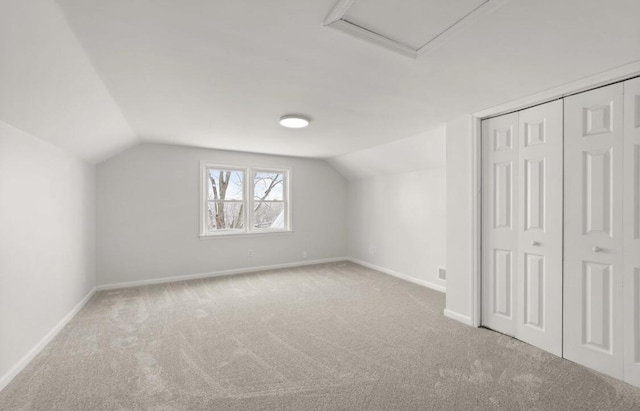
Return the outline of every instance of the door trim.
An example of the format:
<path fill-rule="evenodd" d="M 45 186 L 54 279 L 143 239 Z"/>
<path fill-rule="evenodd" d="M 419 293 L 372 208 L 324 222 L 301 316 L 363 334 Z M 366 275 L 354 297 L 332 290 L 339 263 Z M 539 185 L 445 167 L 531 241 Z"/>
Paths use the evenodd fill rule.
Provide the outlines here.
<path fill-rule="evenodd" d="M 640 75 L 640 60 L 627 64 L 571 82 L 531 95 L 520 98 L 492 107 L 472 113 L 473 117 L 478 117 L 484 119 L 518 111 L 571 95 L 587 91 L 619 82 L 625 81 Z"/>

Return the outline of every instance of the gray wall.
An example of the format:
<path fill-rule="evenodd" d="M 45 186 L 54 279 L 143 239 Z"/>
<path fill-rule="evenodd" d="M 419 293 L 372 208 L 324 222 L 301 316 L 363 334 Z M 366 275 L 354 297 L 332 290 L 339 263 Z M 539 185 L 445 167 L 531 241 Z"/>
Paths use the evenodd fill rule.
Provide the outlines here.
<path fill-rule="evenodd" d="M 15 367 L 26 364 L 24 359 L 95 287 L 95 168 L 56 147 L 0 122 L 0 390 L 13 376 Z"/>
<path fill-rule="evenodd" d="M 346 236 L 347 181 L 325 161 L 155 144 L 141 144 L 100 164 L 97 170 L 98 199 L 97 208 L 98 234 L 98 285 L 154 280 L 184 275 L 192 275 L 265 266 L 346 257 Z M 216 163 L 238 165 L 292 168 L 292 234 L 240 236 L 198 239 L 200 160 Z M 304 250 L 308 253 L 307 261 L 302 258 Z M 253 257 L 246 256 L 249 249 L 253 250 Z"/>

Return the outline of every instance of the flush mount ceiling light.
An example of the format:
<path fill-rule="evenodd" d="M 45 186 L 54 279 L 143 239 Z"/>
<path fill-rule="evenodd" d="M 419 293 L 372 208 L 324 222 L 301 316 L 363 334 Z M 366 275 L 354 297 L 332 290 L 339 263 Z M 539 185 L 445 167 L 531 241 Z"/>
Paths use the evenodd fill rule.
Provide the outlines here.
<path fill-rule="evenodd" d="M 280 118 L 280 125 L 287 128 L 303 128 L 308 126 L 310 122 L 310 119 L 304 116 L 298 115 L 285 115 Z"/>

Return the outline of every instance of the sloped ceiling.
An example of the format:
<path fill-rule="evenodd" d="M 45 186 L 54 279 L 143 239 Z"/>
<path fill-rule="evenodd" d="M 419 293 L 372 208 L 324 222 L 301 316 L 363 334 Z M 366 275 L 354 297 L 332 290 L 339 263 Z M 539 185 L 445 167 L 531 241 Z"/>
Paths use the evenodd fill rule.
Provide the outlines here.
<path fill-rule="evenodd" d="M 103 83 L 66 21 L 58 6 L 52 1 L 11 1 L 1 0 L 0 8 L 0 120 L 35 136 L 50 142 L 92 162 L 97 162 L 137 142 L 137 137 Z"/>
<path fill-rule="evenodd" d="M 540 0 L 536 1 L 512 0 L 465 26 L 438 48 L 414 60 L 322 26 L 335 0 L 302 1 L 298 0 L 71 0 L 3 1 L 2 56 L 0 64 L 0 120 L 67 148 L 87 158 L 100 159 L 136 140 L 298 156 L 335 157 L 427 132 L 460 115 L 470 113 L 616 67 L 640 60 L 640 3 L 636 0 Z M 278 126 L 278 117 L 291 112 L 308 114 L 313 119 L 309 129 L 287 130 Z"/>

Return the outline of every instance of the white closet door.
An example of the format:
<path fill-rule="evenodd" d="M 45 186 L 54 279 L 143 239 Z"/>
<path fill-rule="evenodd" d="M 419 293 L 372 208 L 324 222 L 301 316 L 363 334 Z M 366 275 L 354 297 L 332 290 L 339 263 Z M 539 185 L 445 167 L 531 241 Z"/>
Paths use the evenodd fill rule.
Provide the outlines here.
<path fill-rule="evenodd" d="M 482 324 L 497 331 L 514 336 L 516 331 L 515 311 L 516 307 L 515 299 L 517 262 L 518 232 L 517 198 L 518 166 L 518 114 L 514 113 L 482 121 L 482 304 Z"/>
<path fill-rule="evenodd" d="M 521 111 L 519 115 L 519 134 L 520 138 L 518 194 L 519 202 L 517 292 L 517 338 L 562 357 L 562 246 L 563 224 L 562 214 L 563 200 L 563 110 L 561 100 L 549 103 Z"/>
<path fill-rule="evenodd" d="M 623 269 L 622 265 L 623 123 L 623 94 L 622 83 L 609 86 L 576 95 L 565 99 L 565 192 L 564 209 L 565 223 L 564 246 L 565 253 L 564 276 L 564 354 L 566 358 L 617 378 L 622 378 L 623 373 L 622 330 L 622 291 Z"/>
<path fill-rule="evenodd" d="M 640 387 L 640 77 L 624 83 L 625 108 L 624 151 L 625 155 L 624 164 L 624 275 L 624 297 L 625 361 L 624 380 L 630 383 Z"/>

